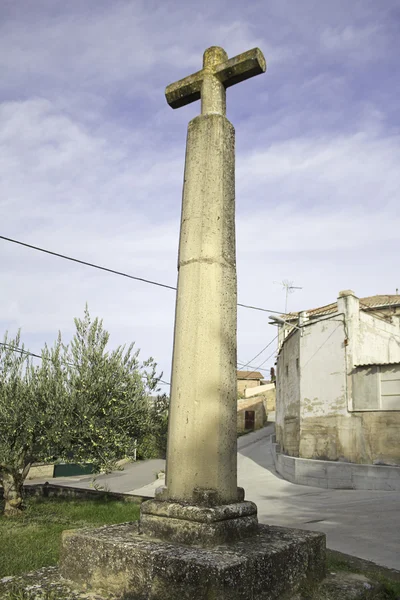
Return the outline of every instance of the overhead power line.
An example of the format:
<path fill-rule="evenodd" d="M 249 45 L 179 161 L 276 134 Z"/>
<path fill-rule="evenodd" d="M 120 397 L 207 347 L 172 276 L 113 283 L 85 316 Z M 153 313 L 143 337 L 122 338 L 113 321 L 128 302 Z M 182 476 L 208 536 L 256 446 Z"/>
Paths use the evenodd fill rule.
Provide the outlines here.
<path fill-rule="evenodd" d="M 98 265 L 52 251 L 35 246 L 16 240 L 0 235 L 0 239 L 2 239 L 48 254 L 87 266 L 125 277 L 154 285 L 172 290 L 176 290 L 176 287 L 135 276 L 119 271 Z"/>
<path fill-rule="evenodd" d="M 238 361 L 237 371 L 238 370 L 242 370 L 243 368 L 244 363 Z M 257 370 L 268 372 L 268 369 L 259 367 Z M 255 365 L 247 365 L 248 367 L 252 369 L 256 369 L 257 368 L 253 366 Z"/>
<path fill-rule="evenodd" d="M 276 335 L 262 350 L 245 364 L 242 368 L 243 369 L 247 367 L 257 358 L 278 338 L 278 335 Z M 247 375 L 246 379 L 248 378 L 258 370 L 270 357 L 268 357 L 258 368 L 253 371 L 252 371 Z"/>
<path fill-rule="evenodd" d="M 117 270 L 112 269 L 62 254 L 23 242 L 4 236 L 0 235 L 0 239 L 10 242 L 63 259 L 93 268 L 114 274 L 160 287 L 176 291 L 177 288 L 166 284 L 131 275 Z M 278 314 L 282 314 L 282 311 L 277 311 L 238 303 L 238 306 L 254 310 Z"/>

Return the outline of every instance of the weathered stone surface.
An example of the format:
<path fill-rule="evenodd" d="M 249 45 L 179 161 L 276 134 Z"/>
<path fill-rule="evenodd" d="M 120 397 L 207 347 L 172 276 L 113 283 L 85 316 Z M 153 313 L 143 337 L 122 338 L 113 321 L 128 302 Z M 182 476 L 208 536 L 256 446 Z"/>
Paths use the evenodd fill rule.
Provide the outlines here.
<path fill-rule="evenodd" d="M 329 600 L 358 600 L 382 598 L 383 586 L 380 584 L 372 581 L 363 575 L 350 573 L 338 573 L 329 575 L 324 581 L 319 590 L 321 595 L 318 598 Z"/>
<path fill-rule="evenodd" d="M 306 589 L 281 600 L 387 600 L 388 596 L 385 592 L 383 585 L 364 576 L 359 574 L 339 572 L 330 574 L 318 585 L 313 588 Z"/>
<path fill-rule="evenodd" d="M 183 544 L 207 547 L 234 541 L 256 533 L 258 528 L 257 507 L 253 502 L 239 502 L 234 504 L 214 506 L 191 505 L 166 501 L 152 500 L 142 504 L 139 529 L 142 534 L 164 540 Z"/>
<path fill-rule="evenodd" d="M 119 598 L 129 600 L 274 600 L 293 590 L 307 579 L 318 581 L 323 578 L 325 567 L 325 536 L 321 534 L 275 527 L 260 526 L 257 535 L 234 543 L 208 548 L 196 548 L 150 539 L 137 534 L 137 524 L 124 524 L 64 533 L 61 560 L 61 573 L 86 589 L 105 595 L 113 593 Z"/>
<path fill-rule="evenodd" d="M 62 578 L 59 571 L 56 567 L 48 567 L 20 577 L 6 577 L 0 580 L 0 598 L 8 599 L 8 592 L 14 591 L 13 600 L 17 597 L 26 600 L 111 600 L 116 596 L 104 595 L 99 595 L 95 593 L 79 591 L 76 586 Z M 295 593 L 284 594 L 278 600 L 387 600 L 388 597 L 382 585 L 371 579 L 358 574 L 338 572 L 329 575 L 317 585 L 311 586 L 306 583 L 301 590 Z M 133 597 L 124 595 L 125 600 Z M 199 596 L 195 595 L 192 600 L 197 600 Z M 169 599 L 170 595 L 166 595 L 165 600 Z M 253 600 L 257 600 L 256 596 Z"/>
<path fill-rule="evenodd" d="M 179 254 L 179 271 L 176 310 L 173 361 L 171 377 L 171 395 L 166 475 L 166 500 L 193 503 L 197 488 L 216 491 L 221 504 L 237 502 L 236 363 L 236 290 L 234 188 L 234 128 L 222 114 L 207 114 L 195 118 L 189 124 L 188 131 Z"/>
<path fill-rule="evenodd" d="M 216 47 L 211 47 L 204 52 L 203 65 L 203 69 L 176 82 L 167 86 L 165 93 L 168 104 L 173 108 L 178 108 L 195 101 L 199 100 L 204 89 L 204 80 L 210 75 L 225 88 L 229 87 L 235 84 L 262 73 L 266 71 L 266 61 L 261 51 L 257 48 L 250 50 L 230 59 L 222 48 Z"/>
<path fill-rule="evenodd" d="M 62 577 L 57 567 L 48 567 L 17 577 L 5 577 L 0 580 L 0 597 L 6 600 L 10 597 L 14 600 L 18 599 L 27 600 L 107 600 L 102 596 L 82 591 Z"/>
<path fill-rule="evenodd" d="M 257 514 L 257 508 L 255 504 L 249 501 L 226 505 L 221 505 L 213 507 L 207 507 L 169 502 L 162 502 L 155 500 L 150 500 L 145 502 L 141 506 L 141 515 L 148 514 L 163 517 L 179 518 L 195 522 L 210 523 Z"/>

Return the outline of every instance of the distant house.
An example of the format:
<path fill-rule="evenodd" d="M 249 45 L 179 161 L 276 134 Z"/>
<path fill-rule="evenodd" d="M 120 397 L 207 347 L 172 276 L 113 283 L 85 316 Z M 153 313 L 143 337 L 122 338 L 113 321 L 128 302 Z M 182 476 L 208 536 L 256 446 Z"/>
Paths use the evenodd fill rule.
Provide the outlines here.
<path fill-rule="evenodd" d="M 275 409 L 275 384 L 265 381 L 261 373 L 253 371 L 237 371 L 238 394 L 237 419 L 237 428 L 238 432 L 256 430 L 262 428 L 268 420 L 268 415 L 274 413 Z"/>
<path fill-rule="evenodd" d="M 339 293 L 338 301 L 326 306 L 284 316 L 286 323 L 279 325 L 279 351 L 277 361 L 277 376 L 276 437 L 282 453 L 294 457 L 366 464 L 400 465 L 400 295 L 380 295 L 359 299 L 350 289 Z"/>
<path fill-rule="evenodd" d="M 237 371 L 237 377 L 238 393 L 243 395 L 246 389 L 255 387 L 261 385 L 261 383 L 264 379 L 263 375 L 259 372 L 255 371 Z"/>

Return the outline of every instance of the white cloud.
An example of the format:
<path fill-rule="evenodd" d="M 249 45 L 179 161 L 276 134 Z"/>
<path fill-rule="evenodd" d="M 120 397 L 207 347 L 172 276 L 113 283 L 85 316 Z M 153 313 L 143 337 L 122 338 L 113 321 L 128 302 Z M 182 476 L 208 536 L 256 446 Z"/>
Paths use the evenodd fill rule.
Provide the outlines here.
<path fill-rule="evenodd" d="M 345 55 L 346 58 L 358 62 L 366 62 L 380 58 L 387 48 L 387 42 L 384 29 L 377 24 L 372 24 L 365 26 L 354 26 L 350 25 L 335 28 L 329 27 L 323 30 L 321 36 L 321 47 L 331 53 L 335 53 L 336 57 Z"/>

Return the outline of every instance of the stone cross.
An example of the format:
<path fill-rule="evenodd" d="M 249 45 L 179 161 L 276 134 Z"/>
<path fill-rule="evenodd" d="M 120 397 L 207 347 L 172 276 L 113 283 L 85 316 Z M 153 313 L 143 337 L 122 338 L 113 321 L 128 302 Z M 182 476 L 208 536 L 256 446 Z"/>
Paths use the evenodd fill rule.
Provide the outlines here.
<path fill-rule="evenodd" d="M 258 48 L 253 49 L 228 60 L 227 54 L 221 47 L 210 47 L 204 52 L 203 61 L 203 69 L 166 87 L 166 98 L 169 105 L 175 109 L 201 99 L 201 114 L 216 113 L 226 115 L 226 88 L 266 71 L 266 64 L 264 56 Z"/>
<path fill-rule="evenodd" d="M 74 589 L 91 590 L 103 597 L 182 600 L 257 600 L 292 596 L 303 582 L 317 582 L 325 576 L 325 535 L 258 524 L 256 504 L 244 500 L 244 491 L 237 488 L 236 453 L 237 384 L 236 379 L 236 288 L 234 190 L 234 129 L 225 116 L 225 88 L 265 70 L 265 62 L 260 50 L 253 50 L 229 61 L 222 48 L 211 48 L 205 51 L 203 70 L 167 88 L 167 98 L 172 106 L 178 107 L 202 97 L 202 114 L 190 121 L 188 130 L 178 265 L 179 269 L 177 293 L 167 458 L 166 486 L 156 499 L 141 503 L 139 527 L 129 523 L 95 529 L 63 532 L 61 570 L 54 577 L 72 581 Z"/>
<path fill-rule="evenodd" d="M 202 536 L 208 541 L 223 542 L 226 529 L 229 536 L 241 535 L 257 527 L 256 506 L 250 502 L 244 502 L 244 493 L 237 485 L 237 393 L 236 362 L 237 294 L 235 248 L 235 177 L 234 128 L 226 117 L 226 88 L 266 70 L 265 59 L 259 49 L 253 49 L 229 60 L 225 51 L 217 46 L 205 50 L 202 70 L 166 87 L 166 98 L 171 107 L 178 108 L 201 98 L 202 113 L 189 123 L 187 141 L 178 266 L 178 276 L 166 470 L 166 486 L 156 499 L 141 506 L 141 526 L 143 533 L 186 543 L 198 543 Z M 229 526 L 221 527 L 220 520 L 226 520 L 226 505 L 231 505 Z M 201 509 L 204 505 L 214 508 L 213 516 Z M 190 529 L 187 523 L 190 515 L 195 520 Z"/>

